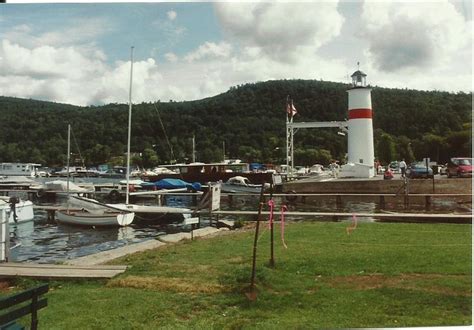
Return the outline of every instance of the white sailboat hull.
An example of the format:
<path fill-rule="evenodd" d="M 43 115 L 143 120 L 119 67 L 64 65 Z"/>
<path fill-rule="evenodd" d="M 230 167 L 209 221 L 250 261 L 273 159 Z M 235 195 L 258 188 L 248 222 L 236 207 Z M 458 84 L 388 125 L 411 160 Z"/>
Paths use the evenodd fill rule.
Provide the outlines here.
<path fill-rule="evenodd" d="M 141 220 L 157 221 L 158 220 L 172 220 L 181 221 L 191 216 L 191 210 L 186 208 L 175 207 L 159 206 L 154 206 L 131 204 L 105 204 L 108 206 L 121 210 L 134 212 Z"/>
<path fill-rule="evenodd" d="M 21 201 L 21 200 L 17 203 L 15 203 L 15 212 L 13 212 L 10 203 L 5 202 L 1 200 L 0 207 L 2 209 L 4 209 L 9 220 L 9 223 L 16 223 L 21 222 L 32 221 L 34 218 L 33 203 L 30 201 Z"/>
<path fill-rule="evenodd" d="M 56 212 L 56 220 L 60 223 L 72 225 L 93 226 L 125 226 L 130 225 L 133 221 L 135 214 L 132 212 L 125 213 L 113 212 L 100 214 L 96 214 L 92 213 L 82 210 L 72 210 L 66 211 L 62 210 Z"/>

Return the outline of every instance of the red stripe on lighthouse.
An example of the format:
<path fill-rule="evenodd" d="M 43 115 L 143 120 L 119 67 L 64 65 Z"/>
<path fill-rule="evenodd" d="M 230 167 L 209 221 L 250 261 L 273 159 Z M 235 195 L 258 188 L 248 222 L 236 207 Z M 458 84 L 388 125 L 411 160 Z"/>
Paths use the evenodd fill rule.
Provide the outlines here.
<path fill-rule="evenodd" d="M 353 119 L 370 118 L 371 120 L 372 116 L 372 109 L 364 108 L 361 108 L 357 109 L 350 109 L 349 112 L 349 119 Z"/>

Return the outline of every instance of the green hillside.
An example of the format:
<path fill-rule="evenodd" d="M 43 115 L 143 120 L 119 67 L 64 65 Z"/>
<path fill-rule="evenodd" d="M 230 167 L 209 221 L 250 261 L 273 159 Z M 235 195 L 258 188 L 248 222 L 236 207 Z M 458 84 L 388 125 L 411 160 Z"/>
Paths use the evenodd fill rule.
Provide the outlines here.
<path fill-rule="evenodd" d="M 136 164 L 147 167 L 172 161 L 183 162 L 191 160 L 193 134 L 196 140 L 197 161 L 207 162 L 223 160 L 224 143 L 226 158 L 237 158 L 247 161 L 285 163 L 285 106 L 287 94 L 291 96 L 298 111 L 294 121 L 323 121 L 344 120 L 347 116 L 347 93 L 348 85 L 314 80 L 277 80 L 237 86 L 222 94 L 201 100 L 185 102 L 163 102 L 135 104 L 133 108 L 131 150 L 138 155 L 133 159 Z M 110 104 L 102 106 L 81 107 L 63 104 L 7 97 L 0 97 L 0 146 L 1 162 L 35 162 L 51 166 L 60 166 L 65 163 L 67 144 L 67 124 L 71 123 L 74 137 L 72 148 L 76 160 L 84 158 L 87 166 L 104 163 L 121 164 L 126 150 L 128 111 L 127 104 Z M 380 88 L 374 87 L 372 93 L 376 157 L 385 162 L 403 157 L 410 161 L 428 157 L 441 163 L 454 156 L 466 156 L 471 154 L 471 108 L 472 94 Z M 295 155 L 297 164 L 306 165 L 317 163 L 327 164 L 332 158 L 343 160 L 347 149 L 347 137 L 339 136 L 336 128 L 299 130 L 295 136 Z"/>

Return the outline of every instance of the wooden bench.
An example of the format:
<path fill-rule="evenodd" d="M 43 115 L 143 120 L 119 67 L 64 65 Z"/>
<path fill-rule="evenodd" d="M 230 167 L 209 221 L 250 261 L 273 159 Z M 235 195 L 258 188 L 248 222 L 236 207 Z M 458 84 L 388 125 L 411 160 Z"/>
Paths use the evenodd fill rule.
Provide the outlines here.
<path fill-rule="evenodd" d="M 15 322 L 22 317 L 31 314 L 31 329 L 37 329 L 38 325 L 38 320 L 37 311 L 47 306 L 47 298 L 41 298 L 42 295 L 48 292 L 49 288 L 49 284 L 44 284 L 37 287 L 32 288 L 22 292 L 5 297 L 0 299 L 0 330 L 26 329 L 25 327 Z M 21 304 L 27 301 L 28 301 L 28 304 Z"/>

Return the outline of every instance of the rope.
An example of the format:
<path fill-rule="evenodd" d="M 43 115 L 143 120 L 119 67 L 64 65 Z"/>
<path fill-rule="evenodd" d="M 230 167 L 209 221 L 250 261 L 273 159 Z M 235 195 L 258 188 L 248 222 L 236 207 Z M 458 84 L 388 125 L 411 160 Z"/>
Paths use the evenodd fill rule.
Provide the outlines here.
<path fill-rule="evenodd" d="M 160 115 L 155 103 L 153 103 L 154 108 L 157 115 L 163 132 L 167 143 L 170 150 L 170 154 L 171 158 L 170 161 L 175 160 L 175 157 L 173 149 L 171 144 L 169 140 L 164 126 Z"/>
<path fill-rule="evenodd" d="M 74 142 L 75 145 L 78 151 L 79 155 L 82 165 L 82 167 L 86 168 L 85 167 L 85 163 L 84 158 L 83 158 L 78 144 L 73 131 L 72 127 L 71 126 L 71 131 Z M 88 174 L 86 169 L 86 177 L 88 177 Z"/>
<path fill-rule="evenodd" d="M 287 246 L 285 242 L 284 235 L 284 226 L 285 228 L 284 221 L 284 212 L 286 212 L 288 210 L 286 205 L 282 205 L 281 208 L 281 240 L 283 245 L 287 250 Z"/>
<path fill-rule="evenodd" d="M 346 227 L 346 232 L 348 235 L 352 233 L 357 227 L 357 219 L 355 214 L 353 214 L 352 217 L 352 224 L 350 226 Z"/>

